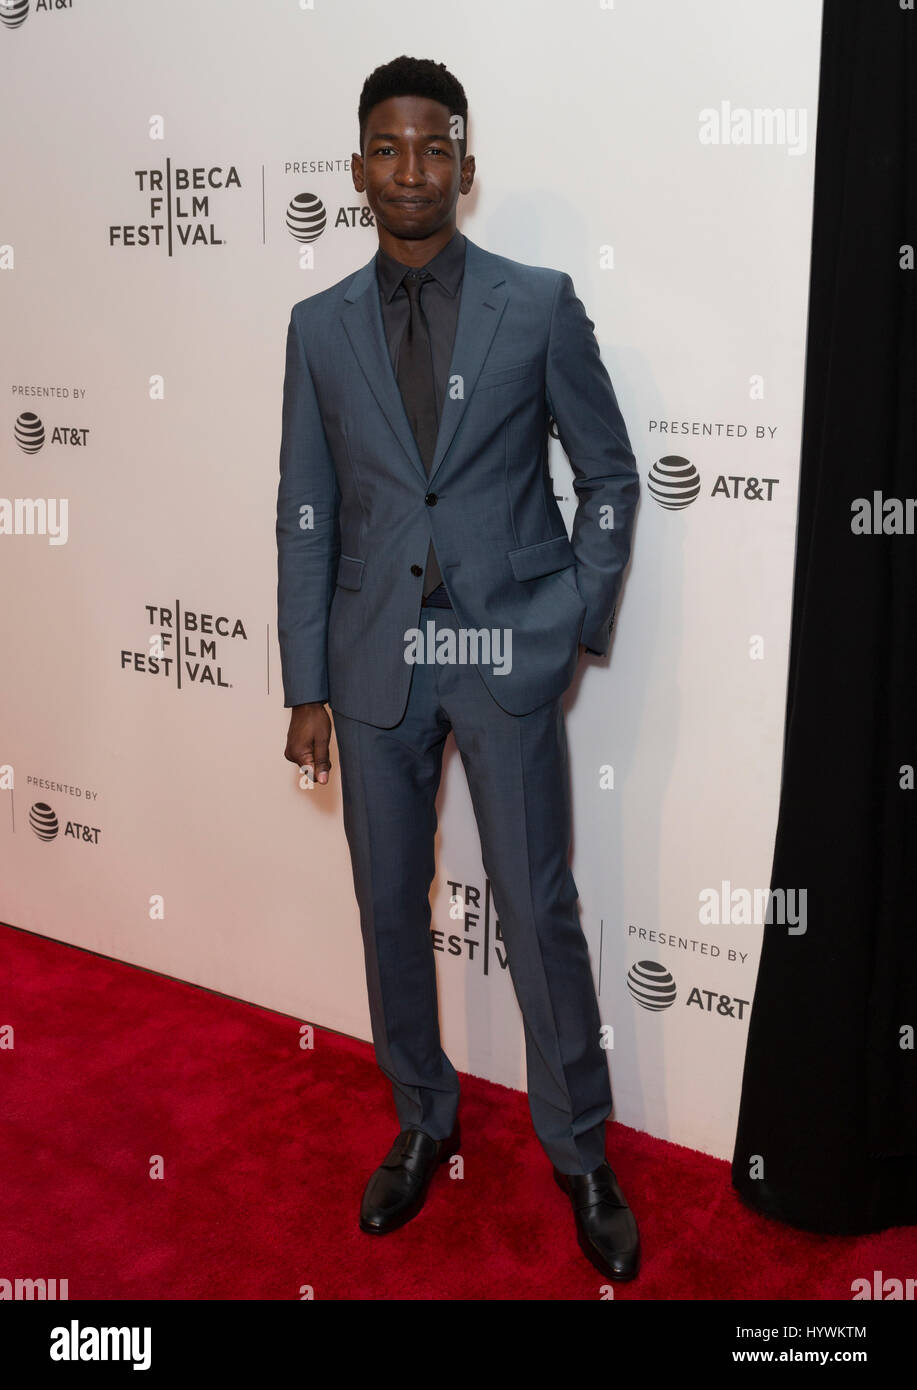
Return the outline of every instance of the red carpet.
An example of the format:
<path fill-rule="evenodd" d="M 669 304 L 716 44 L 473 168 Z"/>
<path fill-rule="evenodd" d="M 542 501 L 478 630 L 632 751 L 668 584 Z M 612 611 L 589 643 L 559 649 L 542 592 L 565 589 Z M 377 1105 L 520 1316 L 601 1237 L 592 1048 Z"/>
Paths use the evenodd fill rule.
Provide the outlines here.
<path fill-rule="evenodd" d="M 68 1278 L 70 1299 L 299 1299 L 302 1285 L 311 1285 L 316 1299 L 595 1300 L 602 1281 L 576 1246 L 572 1214 L 533 1132 L 525 1094 L 463 1076 L 464 1180 L 454 1181 L 440 1168 L 422 1214 L 385 1239 L 364 1236 L 355 1223 L 363 1186 L 398 1132 L 388 1085 L 376 1067 L 370 1045 L 317 1029 L 314 1051 L 299 1049 L 299 1022 L 8 927 L 0 927 L 0 1023 L 15 1029 L 15 1048 L 0 1051 L 3 1103 L 0 1148 L 2 1278 Z M 850 1299 L 851 1281 L 878 1269 L 901 1278 L 915 1275 L 913 1228 L 860 1238 L 824 1238 L 788 1229 L 745 1209 L 730 1188 L 728 1164 L 616 1124 L 609 1127 L 608 1154 L 640 1224 L 645 1264 L 637 1282 L 615 1286 L 615 1299 Z M 163 1157 L 163 1180 L 148 1176 L 155 1155 Z"/>

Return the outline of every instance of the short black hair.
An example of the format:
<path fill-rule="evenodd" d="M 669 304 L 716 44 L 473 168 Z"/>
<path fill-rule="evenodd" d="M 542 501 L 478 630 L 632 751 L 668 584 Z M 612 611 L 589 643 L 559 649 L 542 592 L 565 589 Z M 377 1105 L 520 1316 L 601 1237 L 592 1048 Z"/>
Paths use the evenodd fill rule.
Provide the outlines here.
<path fill-rule="evenodd" d="M 362 155 L 368 114 L 377 105 L 395 96 L 418 96 L 438 102 L 447 108 L 451 115 L 459 114 L 462 119 L 462 136 L 458 142 L 461 160 L 465 157 L 467 145 L 467 99 L 462 85 L 444 65 L 428 59 L 418 59 L 403 55 L 377 68 L 365 79 L 358 106 L 359 148 Z"/>

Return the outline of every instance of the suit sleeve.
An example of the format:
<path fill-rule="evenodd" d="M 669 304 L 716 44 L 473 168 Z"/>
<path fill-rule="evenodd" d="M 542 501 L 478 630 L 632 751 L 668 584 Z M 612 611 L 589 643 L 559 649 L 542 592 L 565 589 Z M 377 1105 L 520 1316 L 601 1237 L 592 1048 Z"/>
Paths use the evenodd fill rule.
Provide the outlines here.
<path fill-rule="evenodd" d="M 628 561 L 639 486 L 636 462 L 609 375 L 602 362 L 593 323 L 576 295 L 571 277 L 561 272 L 554 295 L 546 363 L 546 396 L 558 435 L 572 466 L 577 504 L 571 538 L 577 566 L 577 584 L 587 607 L 580 639 L 588 649 L 601 656 L 607 652 L 624 569 Z"/>
<path fill-rule="evenodd" d="M 327 649 L 328 614 L 334 594 L 340 545 L 338 515 L 340 496 L 336 472 L 321 417 L 317 396 L 293 308 L 287 332 L 276 528 L 278 555 L 278 633 L 285 707 L 328 700 Z"/>

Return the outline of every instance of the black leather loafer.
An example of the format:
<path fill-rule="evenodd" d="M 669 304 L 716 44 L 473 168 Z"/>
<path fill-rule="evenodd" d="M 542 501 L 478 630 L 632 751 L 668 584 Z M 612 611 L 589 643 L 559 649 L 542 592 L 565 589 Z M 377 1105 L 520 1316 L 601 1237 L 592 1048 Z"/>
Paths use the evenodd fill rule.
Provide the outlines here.
<path fill-rule="evenodd" d="M 583 1253 L 598 1270 L 611 1280 L 626 1281 L 637 1276 L 640 1258 L 640 1241 L 635 1219 L 621 1191 L 614 1173 L 607 1161 L 586 1175 L 565 1174 L 554 1168 L 554 1179 L 570 1199 L 575 1215 L 578 1243 Z"/>
<path fill-rule="evenodd" d="M 363 1194 L 359 1221 L 360 1229 L 369 1234 L 385 1234 L 401 1227 L 418 1214 L 424 1204 L 429 1187 L 437 1167 L 448 1160 L 460 1148 L 460 1130 L 457 1122 L 453 1134 L 446 1140 L 435 1140 L 420 1129 L 409 1129 L 401 1132 L 381 1165 L 372 1175 Z"/>

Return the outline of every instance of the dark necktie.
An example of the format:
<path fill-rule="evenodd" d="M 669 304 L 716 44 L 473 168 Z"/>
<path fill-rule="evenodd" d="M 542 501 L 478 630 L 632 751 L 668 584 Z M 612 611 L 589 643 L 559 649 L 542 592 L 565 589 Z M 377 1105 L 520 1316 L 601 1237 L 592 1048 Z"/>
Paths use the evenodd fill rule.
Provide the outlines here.
<path fill-rule="evenodd" d="M 397 379 L 406 411 L 426 472 L 430 473 L 438 432 L 432 351 L 428 324 L 420 302 L 422 285 L 433 278 L 429 273 L 408 271 L 402 280 L 409 300 L 409 318 L 399 346 Z M 424 599 L 443 582 L 431 541 L 428 553 L 423 589 Z"/>

